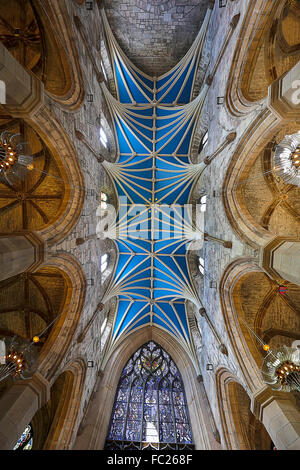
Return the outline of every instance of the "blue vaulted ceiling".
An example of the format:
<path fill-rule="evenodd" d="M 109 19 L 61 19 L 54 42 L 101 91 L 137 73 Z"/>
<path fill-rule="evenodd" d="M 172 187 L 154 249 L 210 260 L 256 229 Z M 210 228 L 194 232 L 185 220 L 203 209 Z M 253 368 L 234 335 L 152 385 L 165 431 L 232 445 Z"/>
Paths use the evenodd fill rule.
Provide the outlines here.
<path fill-rule="evenodd" d="M 198 175 L 194 165 L 190 161 L 191 141 L 207 90 L 203 88 L 198 97 L 191 102 L 193 87 L 211 11 L 209 9 L 200 32 L 188 53 L 171 71 L 156 79 L 141 72 L 129 61 L 120 49 L 113 36 L 104 13 L 103 18 L 114 69 L 118 100 L 114 99 L 103 84 L 103 90 L 106 96 L 113 119 L 117 146 L 118 157 L 115 163 L 104 162 L 106 169 L 113 179 L 119 196 L 119 211 L 115 226 L 117 230 L 116 241 L 119 253 L 117 265 L 106 298 L 117 295 L 118 305 L 113 328 L 112 345 L 136 329 L 148 325 L 154 325 L 167 331 L 178 339 L 187 350 L 192 350 L 190 333 L 186 310 L 186 300 L 190 300 L 199 306 L 201 303 L 191 281 L 186 257 L 189 240 L 181 221 L 192 230 L 193 224 L 184 208 L 188 201 L 191 189 Z"/>

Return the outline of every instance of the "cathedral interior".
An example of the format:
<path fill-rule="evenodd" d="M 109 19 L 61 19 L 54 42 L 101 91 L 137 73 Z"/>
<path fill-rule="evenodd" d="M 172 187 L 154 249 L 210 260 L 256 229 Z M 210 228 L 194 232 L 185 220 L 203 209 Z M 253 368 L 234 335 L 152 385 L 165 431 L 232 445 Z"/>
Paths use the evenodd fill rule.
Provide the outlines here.
<path fill-rule="evenodd" d="M 0 0 L 0 450 L 300 450 L 300 0 Z"/>

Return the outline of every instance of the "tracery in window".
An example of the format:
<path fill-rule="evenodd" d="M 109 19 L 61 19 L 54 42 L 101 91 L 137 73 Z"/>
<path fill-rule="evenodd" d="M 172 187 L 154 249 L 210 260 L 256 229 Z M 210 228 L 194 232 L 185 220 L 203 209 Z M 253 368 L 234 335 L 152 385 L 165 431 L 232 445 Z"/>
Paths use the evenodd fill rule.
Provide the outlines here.
<path fill-rule="evenodd" d="M 150 341 L 139 349 L 131 358 L 123 370 L 120 377 L 105 447 L 107 449 L 144 449 L 148 448 L 163 449 L 190 449 L 194 448 L 183 382 L 181 376 L 175 364 L 169 355 L 155 342 Z"/>
<path fill-rule="evenodd" d="M 30 450 L 32 449 L 33 441 L 33 437 L 32 426 L 30 425 L 28 425 L 18 440 L 16 444 L 13 449 L 14 450 Z"/>

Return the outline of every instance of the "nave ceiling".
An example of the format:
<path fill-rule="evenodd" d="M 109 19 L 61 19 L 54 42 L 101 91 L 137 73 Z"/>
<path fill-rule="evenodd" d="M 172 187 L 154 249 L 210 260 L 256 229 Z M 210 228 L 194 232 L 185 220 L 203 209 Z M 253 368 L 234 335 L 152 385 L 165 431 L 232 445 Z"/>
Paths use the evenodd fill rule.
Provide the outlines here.
<path fill-rule="evenodd" d="M 88 146 L 95 147 L 97 125 L 104 115 L 109 143 L 109 156 L 101 149 L 107 161 L 97 167 L 105 176 L 101 181 L 101 188 L 115 207 L 119 195 L 130 195 L 130 208 L 146 203 L 146 211 L 140 221 L 152 224 L 155 216 L 149 214 L 157 200 L 170 204 L 176 197 L 179 205 L 207 194 L 205 226 L 217 240 L 208 241 L 188 259 L 182 244 L 174 254 L 160 241 L 140 242 L 133 240 L 95 241 L 92 233 L 97 221 L 86 201 L 92 195 L 87 191 L 84 207 L 75 211 L 73 224 L 64 235 L 65 244 L 56 246 L 75 258 L 74 271 L 82 264 L 84 268 L 76 287 L 76 295 L 80 293 L 74 326 L 83 312 L 79 328 L 67 340 L 75 343 L 74 354 L 78 354 L 80 344 L 100 338 L 98 323 L 90 320 L 108 315 L 110 332 L 105 353 L 97 364 L 103 368 L 123 339 L 152 324 L 171 334 L 193 359 L 198 371 L 208 363 L 232 365 L 230 341 L 227 336 L 229 322 L 224 323 L 226 302 L 220 307 L 219 297 L 226 296 L 232 286 L 231 299 L 237 317 L 247 321 L 251 328 L 274 348 L 299 339 L 299 287 L 290 282 L 272 278 L 261 269 L 259 257 L 264 248 L 257 241 L 261 237 L 299 237 L 299 189 L 285 185 L 271 173 L 274 144 L 299 128 L 299 120 L 286 122 L 264 131 L 265 121 L 261 120 L 261 134 L 257 133 L 257 148 L 241 152 L 245 162 L 234 189 L 224 184 L 235 171 L 233 154 L 241 139 L 252 139 L 255 132 L 245 125 L 242 134 L 231 115 L 219 134 L 216 108 L 225 122 L 225 110 L 214 107 L 217 94 L 230 94 L 229 89 L 211 87 L 205 107 L 198 96 L 198 109 L 186 85 L 185 93 L 170 93 L 154 107 L 155 89 L 151 77 L 163 74 L 175 67 L 170 82 L 177 86 L 176 66 L 188 51 L 203 24 L 208 2 L 182 2 L 180 7 L 170 0 L 164 2 L 122 1 L 104 1 L 108 22 L 120 48 L 106 40 L 100 47 L 108 46 L 107 57 L 119 57 L 119 73 L 113 90 L 108 83 L 100 83 L 104 111 L 88 130 L 75 119 L 66 131 L 80 162 L 82 173 L 88 182 L 92 171 L 89 163 L 82 165 Z M 12 131 L 21 130 L 32 146 L 37 170 L 46 173 L 41 177 L 29 173 L 24 187 L 0 185 L 0 234 L 29 231 L 40 233 L 52 229 L 72 198 L 68 179 L 58 156 L 39 133 L 39 126 L 23 119 L 14 120 L 2 109 L 1 130 L 10 125 Z M 0 282 L 0 332 L 10 335 L 17 334 L 30 340 L 33 330 L 40 330 L 63 308 L 68 309 L 72 298 L 70 279 L 67 293 L 65 274 L 45 261 L 26 277 L 16 276 L 10 285 Z M 298 13 L 296 7 L 275 3 L 271 30 L 265 24 L 237 73 L 239 77 L 240 94 L 257 116 L 256 104 L 264 109 L 269 85 L 294 65 L 299 60 Z M 20 63 L 43 81 L 48 92 L 55 95 L 56 103 L 65 94 L 72 74 L 64 62 L 62 49 L 54 62 L 56 44 L 41 12 L 42 21 L 33 21 L 36 43 L 16 40 L 2 23 L 2 41 Z M 268 439 L 249 411 L 249 389 L 254 390 L 238 371 L 240 382 L 230 392 L 233 403 L 248 404 L 242 409 L 247 429 L 240 421 L 237 426 L 247 437 L 238 444 L 242 447 L 269 445 Z M 197 185 L 189 184 L 197 172 L 187 173 L 192 142 L 198 149 L 193 148 L 194 162 L 221 150 Z M 100 251 L 110 252 L 110 265 L 104 282 L 94 288 L 94 272 L 84 264 L 96 261 Z M 195 133 L 182 152 L 185 131 L 173 132 L 171 140 L 165 135 L 178 120 L 179 125 L 194 124 L 193 112 L 202 114 Z M 227 286 L 224 280 L 234 262 L 243 257 L 249 261 L 249 268 L 237 283 Z M 241 321 L 239 327 L 246 340 L 255 370 L 261 366 L 262 356 L 259 346 Z M 227 204 L 225 216 L 222 204 L 228 195 L 235 197 L 246 225 L 255 230 L 245 230 Z M 207 125 L 213 127 L 208 147 L 198 156 L 199 142 Z M 99 42 L 85 21 L 89 13 L 85 11 L 81 17 L 88 39 L 92 36 L 93 46 Z M 62 110 L 51 110 L 68 127 L 67 102 Z M 212 50 L 208 71 L 213 70 L 220 48 Z M 216 333 L 198 311 L 204 304 Z M 237 138 L 222 149 L 226 136 L 237 130 Z M 82 1 L 74 2 L 74 14 L 79 16 L 84 10 Z M 226 344 L 225 354 L 220 352 L 216 331 Z M 178 181 L 168 193 L 164 171 L 170 180 Z M 84 47 L 77 28 L 68 33 L 77 35 L 77 47 Z M 51 372 L 51 380 L 57 377 L 55 367 L 60 363 L 56 356 Z M 199 257 L 204 257 L 206 270 L 199 274 Z M 161 157 L 159 139 L 170 149 Z M 281 282 L 288 288 L 285 297 L 277 291 Z M 199 329 L 198 344 L 191 331 L 191 325 Z M 230 46 L 221 58 L 231 63 Z M 86 54 L 83 75 L 85 80 L 89 73 Z M 232 250 L 218 242 L 232 239 Z M 184 309 L 186 299 L 194 301 L 194 307 Z M 229 2 L 231 9 L 238 13 L 237 2 Z M 56 176 L 56 182 L 47 178 L 47 171 Z M 28 2 L 28 18 L 32 19 L 33 11 Z M 15 302 L 15 289 L 20 291 L 19 302 Z M 107 305 L 97 313 L 96 307 L 103 302 Z M 55 242 L 51 241 L 51 257 L 56 249 Z M 96 354 L 93 345 L 85 356 Z M 56 394 L 50 407 L 55 407 L 58 400 Z M 76 344 L 78 332 L 85 338 Z M 205 48 L 213 35 L 210 28 Z M 164 308 L 162 297 L 169 290 Z M 155 256 L 156 248 L 166 257 Z M 205 377 L 209 394 L 211 381 Z M 89 120 L 93 120 L 93 112 L 87 111 Z M 239 410 L 238 406 L 233 410 L 235 420 Z M 256 425 L 259 434 L 249 432 Z M 84 103 L 84 117 L 89 104 Z M 87 90 L 93 90 L 90 79 Z M 165 126 L 158 124 L 158 115 Z M 154 132 L 160 135 L 155 143 Z M 53 408 L 48 413 L 54 419 Z M 169 20 L 175 26 L 169 29 Z M 246 116 L 247 125 L 252 121 Z M 190 70 L 192 76 L 198 70 Z M 114 302 L 119 298 L 116 310 Z"/>

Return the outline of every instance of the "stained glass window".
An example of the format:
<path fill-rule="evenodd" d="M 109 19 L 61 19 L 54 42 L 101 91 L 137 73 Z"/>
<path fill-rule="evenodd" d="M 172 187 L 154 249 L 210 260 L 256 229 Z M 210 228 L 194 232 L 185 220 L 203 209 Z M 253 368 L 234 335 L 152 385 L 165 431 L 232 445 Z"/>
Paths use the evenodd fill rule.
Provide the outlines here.
<path fill-rule="evenodd" d="M 30 450 L 32 449 L 33 441 L 33 437 L 32 426 L 30 425 L 28 425 L 18 440 L 16 444 L 13 449 L 14 450 Z"/>
<path fill-rule="evenodd" d="M 173 360 L 157 343 L 150 341 L 139 349 L 130 359 L 122 371 L 117 390 L 109 430 L 107 436 L 105 449 L 194 449 L 193 441 L 182 378 Z"/>

